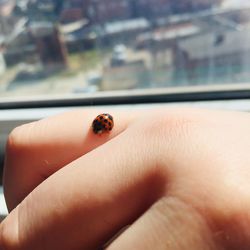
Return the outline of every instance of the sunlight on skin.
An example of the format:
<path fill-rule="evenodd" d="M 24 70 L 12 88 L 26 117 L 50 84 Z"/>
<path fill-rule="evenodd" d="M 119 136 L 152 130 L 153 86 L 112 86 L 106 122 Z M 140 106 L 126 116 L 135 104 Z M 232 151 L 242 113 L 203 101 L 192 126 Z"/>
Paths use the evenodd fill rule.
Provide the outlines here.
<path fill-rule="evenodd" d="M 6 162 L 4 182 L 7 201 L 11 213 L 0 227 L 0 247 L 8 250 L 47 249 L 98 249 L 116 235 L 124 227 L 132 225 L 111 242 L 107 249 L 129 249 L 135 245 L 140 249 L 161 249 L 168 247 L 174 250 L 192 249 L 217 250 L 246 250 L 250 248 L 249 220 L 250 214 L 249 190 L 250 142 L 246 135 L 250 133 L 250 118 L 248 114 L 202 110 L 180 109 L 169 108 L 142 112 L 109 112 L 114 116 L 115 126 L 113 132 L 104 136 L 95 135 L 91 129 L 91 123 L 100 111 L 75 111 L 23 126 L 17 129 L 11 134 L 7 150 L 8 158 Z M 26 180 L 22 182 L 17 179 Z"/>

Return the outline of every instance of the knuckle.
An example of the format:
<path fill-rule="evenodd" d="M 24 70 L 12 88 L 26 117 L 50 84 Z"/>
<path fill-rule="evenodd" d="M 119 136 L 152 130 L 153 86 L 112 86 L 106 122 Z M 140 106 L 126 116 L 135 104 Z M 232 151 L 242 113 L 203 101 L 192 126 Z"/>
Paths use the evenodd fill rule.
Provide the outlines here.
<path fill-rule="evenodd" d="M 27 202 L 23 202 L 17 206 L 7 217 L 0 226 L 0 250 L 17 250 L 38 249 L 36 250 L 45 249 L 40 242 L 37 242 L 37 245 L 34 245 L 32 235 L 29 231 L 32 225 L 28 222 L 31 214 L 31 210 L 28 206 Z"/>
<path fill-rule="evenodd" d="M 11 131 L 11 132 L 8 137 L 7 144 L 7 149 L 9 150 L 15 147 L 20 143 L 17 142 L 21 141 L 20 138 L 20 131 L 22 130 L 22 126 L 20 126 L 15 128 Z"/>
<path fill-rule="evenodd" d="M 6 226 L 3 224 L 2 223 L 0 234 L 0 249 L 5 250 L 10 250 L 14 249 L 12 240 L 11 239 L 11 238 L 8 233 L 6 229 Z"/>
<path fill-rule="evenodd" d="M 5 221 L 3 222 L 2 223 L 0 229 L 0 249 L 5 250 L 13 250 L 20 249 L 18 245 L 17 236 L 15 233 L 16 229 L 11 225 Z M 8 218 L 7 219 L 8 221 Z"/>
<path fill-rule="evenodd" d="M 181 249 L 184 244 L 188 245 L 192 244 L 194 249 L 217 249 L 212 237 L 210 229 L 205 218 L 191 205 L 175 196 L 168 196 L 160 200 L 152 206 L 152 211 L 154 216 L 152 218 L 153 223 L 158 222 L 157 227 L 159 231 L 157 236 L 163 232 L 168 235 L 171 235 L 175 240 L 175 247 L 171 247 Z M 185 236 L 180 240 L 178 236 L 183 232 L 186 232 Z"/>
<path fill-rule="evenodd" d="M 146 124 L 145 129 L 145 133 L 154 137 L 158 137 L 162 138 L 163 137 L 174 138 L 174 139 L 188 136 L 195 127 L 199 126 L 201 119 L 199 115 L 191 110 L 187 109 L 167 109 L 159 112 L 155 112 L 148 120 L 145 124 Z"/>
<path fill-rule="evenodd" d="M 30 135 L 31 131 L 30 131 L 33 125 L 31 124 L 27 124 L 19 126 L 12 130 L 13 131 L 9 134 L 6 145 L 6 154 L 7 156 L 11 155 L 12 156 L 24 151 L 25 149 L 26 151 L 28 144 L 29 146 Z"/>

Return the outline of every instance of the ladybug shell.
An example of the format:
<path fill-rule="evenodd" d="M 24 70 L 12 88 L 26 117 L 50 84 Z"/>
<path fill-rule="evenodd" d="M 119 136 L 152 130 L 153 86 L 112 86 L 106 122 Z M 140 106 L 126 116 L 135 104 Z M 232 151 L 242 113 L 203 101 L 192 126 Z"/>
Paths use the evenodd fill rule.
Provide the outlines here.
<path fill-rule="evenodd" d="M 113 129 L 114 125 L 114 121 L 112 116 L 108 114 L 102 114 L 98 116 L 97 116 L 93 122 L 92 126 L 94 134 L 101 134 L 105 132 L 109 132 Z"/>

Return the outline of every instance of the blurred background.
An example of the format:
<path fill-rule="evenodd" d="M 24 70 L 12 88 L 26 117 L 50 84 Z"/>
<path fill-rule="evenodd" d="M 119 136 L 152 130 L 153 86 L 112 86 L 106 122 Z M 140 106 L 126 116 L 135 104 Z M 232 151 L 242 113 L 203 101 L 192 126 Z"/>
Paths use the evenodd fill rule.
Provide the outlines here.
<path fill-rule="evenodd" d="M 240 84 L 248 84 L 250 79 L 250 1 L 246 0 L 115 0 L 0 0 L 0 97 L 13 98 L 31 96 L 51 96 L 56 95 L 94 93 L 102 91 L 166 88 L 193 86 Z"/>

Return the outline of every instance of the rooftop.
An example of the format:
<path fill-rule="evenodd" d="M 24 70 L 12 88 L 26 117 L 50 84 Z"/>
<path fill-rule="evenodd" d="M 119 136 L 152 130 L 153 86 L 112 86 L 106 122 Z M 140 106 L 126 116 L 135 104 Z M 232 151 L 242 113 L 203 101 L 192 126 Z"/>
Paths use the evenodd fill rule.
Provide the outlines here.
<path fill-rule="evenodd" d="M 104 28 L 105 32 L 109 34 L 119 33 L 120 32 L 133 30 L 140 29 L 145 29 L 150 27 L 150 23 L 144 18 L 140 18 L 138 19 L 134 19 L 130 20 L 120 21 L 109 23 L 106 24 Z"/>
<path fill-rule="evenodd" d="M 250 25 L 249 27 L 245 27 L 244 31 L 230 31 L 228 30 L 223 33 L 210 33 L 197 35 L 184 40 L 178 42 L 180 48 L 188 53 L 190 59 L 195 59 L 197 60 L 215 56 L 226 56 L 234 54 L 241 53 L 250 52 L 250 45 L 249 41 L 250 35 Z M 248 57 L 248 54 L 245 55 Z"/>

